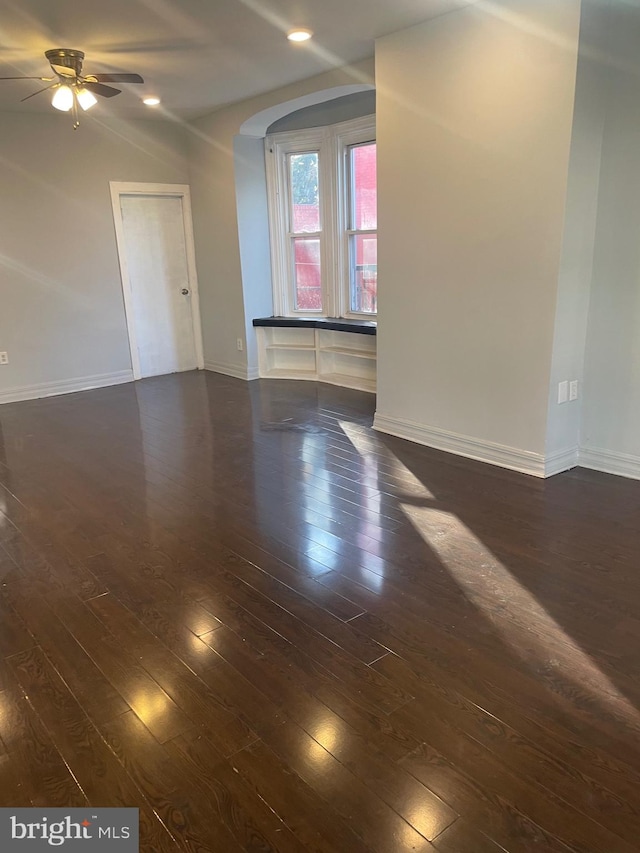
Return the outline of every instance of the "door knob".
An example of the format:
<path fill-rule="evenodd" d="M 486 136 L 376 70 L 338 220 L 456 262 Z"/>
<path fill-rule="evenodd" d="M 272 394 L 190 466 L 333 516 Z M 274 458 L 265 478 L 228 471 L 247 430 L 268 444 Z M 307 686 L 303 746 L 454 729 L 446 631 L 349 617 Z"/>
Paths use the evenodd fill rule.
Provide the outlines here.
<path fill-rule="evenodd" d="M 187 288 L 182 288 L 181 290 L 181 294 L 184 295 L 188 295 L 189 293 L 189 289 Z"/>

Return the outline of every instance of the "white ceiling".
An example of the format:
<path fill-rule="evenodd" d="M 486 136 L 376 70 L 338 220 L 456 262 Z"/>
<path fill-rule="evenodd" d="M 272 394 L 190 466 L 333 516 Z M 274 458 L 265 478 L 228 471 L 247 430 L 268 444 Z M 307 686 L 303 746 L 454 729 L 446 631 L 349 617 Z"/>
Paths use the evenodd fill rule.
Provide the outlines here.
<path fill-rule="evenodd" d="M 46 76 L 51 71 L 42 52 L 59 46 L 85 51 L 84 72 L 125 71 L 140 73 L 146 80 L 144 86 L 124 86 L 122 95 L 99 104 L 104 113 L 150 117 L 152 110 L 141 105 L 141 95 L 158 94 L 167 112 L 187 118 L 204 114 L 220 106 L 259 94 L 373 54 L 374 39 L 466 5 L 474 0 L 99 0 L 0 0 L 0 76 L 27 75 Z M 21 104 L 20 100 L 46 83 L 22 81 L 0 81 L 0 110 L 50 111 L 50 96 L 44 93 Z M 283 34 L 294 25 L 312 28 L 316 37 L 304 45 L 292 45 Z"/>

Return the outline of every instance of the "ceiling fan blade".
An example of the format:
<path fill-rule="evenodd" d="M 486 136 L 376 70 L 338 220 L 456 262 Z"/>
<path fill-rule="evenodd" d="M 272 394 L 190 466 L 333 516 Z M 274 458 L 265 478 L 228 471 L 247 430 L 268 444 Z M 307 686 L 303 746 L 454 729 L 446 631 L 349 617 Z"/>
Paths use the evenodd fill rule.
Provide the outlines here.
<path fill-rule="evenodd" d="M 51 63 L 51 66 L 55 73 L 63 77 L 72 78 L 76 78 L 77 75 L 74 69 L 69 67 Z"/>
<path fill-rule="evenodd" d="M 22 99 L 21 98 L 21 102 L 23 102 L 41 93 L 57 86 L 57 84 L 53 84 L 53 85 L 45 87 L 41 89 L 36 91 Z"/>
<path fill-rule="evenodd" d="M 144 83 L 143 79 L 139 74 L 129 73 L 103 73 L 89 75 L 85 78 L 91 82 L 96 82 L 107 83 L 111 82 L 130 83 Z"/>
<path fill-rule="evenodd" d="M 13 77 L 0 77 L 0 80 L 19 80 L 23 79 L 28 80 L 53 81 L 55 79 L 50 77 L 30 76 L 17 76 Z"/>
<path fill-rule="evenodd" d="M 110 86 L 107 86 L 99 82 L 86 81 L 83 85 L 87 89 L 93 93 L 105 97 L 112 97 L 122 92 L 121 90 Z"/>

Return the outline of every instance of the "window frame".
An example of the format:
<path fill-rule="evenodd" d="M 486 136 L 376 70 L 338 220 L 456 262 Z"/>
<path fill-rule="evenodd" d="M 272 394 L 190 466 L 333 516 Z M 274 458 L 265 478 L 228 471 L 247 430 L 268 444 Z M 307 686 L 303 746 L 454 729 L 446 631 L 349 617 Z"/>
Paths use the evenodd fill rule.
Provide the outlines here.
<path fill-rule="evenodd" d="M 265 147 L 274 308 L 275 316 L 304 317 L 338 317 L 377 320 L 377 313 L 351 311 L 349 239 L 353 232 L 349 231 L 351 200 L 349 155 L 352 146 L 376 141 L 374 115 L 317 128 L 267 135 Z M 320 231 L 307 236 L 320 238 L 322 310 L 296 310 L 295 305 L 295 282 L 292 247 L 295 236 L 291 230 L 290 213 L 291 190 L 288 155 L 318 152 L 319 177 Z"/>
<path fill-rule="evenodd" d="M 365 319 L 377 317 L 377 312 L 356 312 L 351 309 L 351 237 L 359 235 L 373 235 L 377 238 L 377 229 L 353 229 L 352 215 L 354 211 L 354 183 L 351 165 L 351 152 L 353 148 L 377 142 L 375 140 L 375 126 L 364 130 L 373 130 L 373 138 L 363 138 L 363 127 L 349 129 L 337 136 L 338 158 L 338 195 L 341 210 L 338 224 L 340 235 L 340 239 L 337 253 L 341 271 L 342 280 L 340 284 L 339 303 L 340 317 Z"/>

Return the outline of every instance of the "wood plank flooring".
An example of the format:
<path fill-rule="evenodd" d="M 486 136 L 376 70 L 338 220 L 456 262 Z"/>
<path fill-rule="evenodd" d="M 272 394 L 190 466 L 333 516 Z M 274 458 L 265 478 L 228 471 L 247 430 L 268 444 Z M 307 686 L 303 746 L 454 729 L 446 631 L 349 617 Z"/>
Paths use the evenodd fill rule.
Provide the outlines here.
<path fill-rule="evenodd" d="M 544 481 L 464 460 L 373 432 L 373 396 L 320 384 L 270 380 L 247 383 L 210 373 L 196 372 L 0 408 L 0 804 L 4 806 L 136 806 L 140 808 L 141 851 L 262 851 L 492 853 L 638 853 L 640 846 L 640 483 L 578 469 Z"/>

